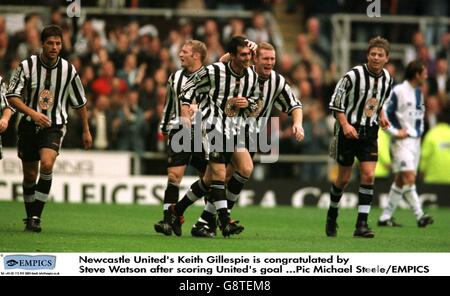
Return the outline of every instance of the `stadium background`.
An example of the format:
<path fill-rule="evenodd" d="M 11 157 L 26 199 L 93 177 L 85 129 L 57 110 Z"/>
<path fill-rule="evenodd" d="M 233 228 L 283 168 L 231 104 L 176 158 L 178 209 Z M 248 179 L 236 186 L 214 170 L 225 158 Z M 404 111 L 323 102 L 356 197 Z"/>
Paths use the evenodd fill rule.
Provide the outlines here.
<path fill-rule="evenodd" d="M 244 190 L 239 202 L 241 206 L 255 205 L 269 208 L 281 205 L 297 208 L 305 206 L 327 208 L 329 183 L 335 175 L 335 166 L 327 156 L 332 131 L 333 119 L 327 107 L 337 79 L 352 66 L 365 61 L 367 41 L 371 36 L 380 35 L 391 41 L 392 50 L 388 69 L 398 83 L 402 81 L 403 69 L 407 62 L 417 57 L 426 63 L 430 76 L 425 88 L 427 113 L 426 118 L 427 132 L 437 124 L 439 116 L 450 100 L 450 72 L 448 66 L 450 55 L 450 4 L 444 0 L 422 1 L 311 1 L 275 0 L 243 1 L 179 0 L 163 1 L 115 0 L 81 1 L 81 7 L 76 7 L 77 1 L 14 1 L 2 0 L 0 6 L 0 74 L 8 80 L 19 62 L 40 49 L 39 33 L 43 25 L 54 23 L 60 25 L 64 32 L 64 48 L 62 55 L 75 65 L 86 90 L 89 102 L 90 122 L 94 138 L 94 152 L 81 151 L 79 120 L 75 111 L 71 116 L 61 155 L 57 160 L 51 199 L 57 202 L 154 205 L 151 209 L 155 222 L 161 210 L 160 206 L 165 185 L 165 160 L 163 136 L 157 129 L 164 102 L 168 75 L 179 67 L 177 55 L 180 46 L 188 37 L 203 40 L 208 48 L 208 62 L 215 62 L 224 52 L 224 45 L 233 34 L 242 34 L 257 42 L 268 41 L 275 45 L 277 52 L 276 70 L 284 75 L 301 98 L 304 108 L 305 141 L 298 143 L 291 137 L 289 118 L 280 113 L 280 126 L 271 130 L 280 138 L 279 161 L 273 164 L 256 163 L 253 177 Z M 15 153 L 17 116 L 15 116 L 3 138 L 4 158 L 0 163 L 0 201 L 21 201 L 21 178 L 20 163 Z M 449 174 L 445 173 L 438 185 L 423 181 L 423 174 L 419 176 L 418 191 L 427 208 L 448 207 Z M 382 166 L 377 175 L 375 205 L 384 206 L 391 181 L 389 170 L 389 154 L 385 148 Z M 343 208 L 355 209 L 357 200 L 354 181 L 343 200 Z M 186 189 L 193 179 L 194 171 L 189 171 L 181 186 Z M 438 159 L 431 167 L 450 167 L 450 163 Z M 19 216 L 20 208 L 3 202 L 4 210 L 13 207 Z M 384 137 L 379 144 L 388 147 L 390 141 Z M 18 223 L 10 222 L 6 228 L 13 229 Z M 147 228 L 154 222 L 146 217 Z M 369 17 L 369 13 L 381 16 Z M 50 209 L 46 214 L 52 218 Z"/>

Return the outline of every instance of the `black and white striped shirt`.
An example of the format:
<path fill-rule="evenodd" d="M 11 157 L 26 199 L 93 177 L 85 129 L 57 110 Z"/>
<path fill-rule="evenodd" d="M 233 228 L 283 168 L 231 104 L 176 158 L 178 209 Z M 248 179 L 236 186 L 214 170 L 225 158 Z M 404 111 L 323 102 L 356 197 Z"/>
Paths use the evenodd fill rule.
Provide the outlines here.
<path fill-rule="evenodd" d="M 379 75 L 370 72 L 366 63 L 353 68 L 342 77 L 337 84 L 329 105 L 330 109 L 336 112 L 344 112 L 350 124 L 358 126 L 369 126 L 378 125 L 378 116 L 386 99 L 390 96 L 393 80 L 387 70 L 383 69 Z"/>
<path fill-rule="evenodd" d="M 161 122 L 160 124 L 160 128 L 163 133 L 168 133 L 175 127 L 180 126 L 179 118 L 181 114 L 181 110 L 180 99 L 184 89 L 187 81 L 192 80 L 192 78 L 200 73 L 204 73 L 204 65 L 200 69 L 193 73 L 189 73 L 184 69 L 178 71 L 170 75 L 167 85 L 167 91 L 165 104 Z M 195 100 L 197 104 L 201 104 L 203 100 L 207 95 L 207 94 L 200 95 L 196 94 Z"/>
<path fill-rule="evenodd" d="M 9 104 L 6 98 L 6 85 L 2 77 L 0 75 L 0 111 L 1 111 L 7 107 L 9 107 Z"/>
<path fill-rule="evenodd" d="M 39 95 L 42 90 L 46 89 L 46 83 L 54 98 L 53 106 L 49 108 L 46 112 L 53 125 L 67 124 L 68 114 L 68 106 L 77 109 L 83 107 L 87 102 L 82 84 L 74 66 L 64 59 L 58 57 L 58 61 L 52 67 L 46 66 L 38 55 L 33 55 L 27 59 L 22 61 L 11 79 L 8 91 L 5 97 L 20 97 L 25 104 L 32 109 L 44 113 L 38 103 Z M 26 119 L 31 122 L 29 115 Z"/>
<path fill-rule="evenodd" d="M 226 63 L 218 62 L 206 67 L 193 82 L 186 84 L 185 93 L 182 100 L 184 104 L 190 104 L 196 93 L 204 93 L 208 94 L 208 99 L 203 101 L 199 106 L 202 112 L 202 119 L 204 126 L 213 128 L 222 133 L 228 138 L 237 134 L 239 129 L 244 122 L 246 117 L 244 110 L 239 111 L 238 117 L 227 117 L 225 113 L 225 107 L 228 100 L 234 97 L 246 97 L 251 102 L 255 102 L 257 98 L 255 92 L 257 85 L 258 77 L 255 71 L 250 67 L 244 70 L 244 75 L 237 75 L 231 68 L 231 62 Z"/>
<path fill-rule="evenodd" d="M 272 110 L 274 106 L 280 111 L 290 114 L 293 110 L 298 108 L 302 108 L 302 104 L 295 96 L 290 86 L 284 77 L 278 73 L 272 70 L 270 75 L 266 80 L 259 76 L 258 83 L 258 88 L 256 92 L 258 97 L 264 101 L 264 106 L 261 112 L 258 117 L 264 120 L 257 126 L 261 128 L 267 124 L 267 121 L 271 114 Z"/>

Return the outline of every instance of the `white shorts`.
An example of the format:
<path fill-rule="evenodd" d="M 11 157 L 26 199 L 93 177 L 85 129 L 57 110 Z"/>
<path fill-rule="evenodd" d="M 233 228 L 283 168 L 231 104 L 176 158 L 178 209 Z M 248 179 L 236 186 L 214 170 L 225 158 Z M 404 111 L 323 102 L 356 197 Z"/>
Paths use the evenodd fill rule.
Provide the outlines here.
<path fill-rule="evenodd" d="M 398 140 L 393 141 L 391 146 L 392 160 L 392 164 L 393 172 L 396 173 L 406 171 L 417 171 L 418 166 L 420 157 L 421 142 L 420 138 L 408 138 L 404 139 Z"/>

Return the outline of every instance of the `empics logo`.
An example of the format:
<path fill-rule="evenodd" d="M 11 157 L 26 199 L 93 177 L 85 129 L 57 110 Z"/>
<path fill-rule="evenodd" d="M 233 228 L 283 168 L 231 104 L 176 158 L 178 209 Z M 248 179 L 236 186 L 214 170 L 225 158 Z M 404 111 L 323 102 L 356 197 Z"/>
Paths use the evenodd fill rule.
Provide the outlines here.
<path fill-rule="evenodd" d="M 54 269 L 56 264 L 56 256 L 44 255 L 33 256 L 27 255 L 9 255 L 4 257 L 4 266 L 5 270 L 10 269 L 38 270 L 43 269 Z"/>

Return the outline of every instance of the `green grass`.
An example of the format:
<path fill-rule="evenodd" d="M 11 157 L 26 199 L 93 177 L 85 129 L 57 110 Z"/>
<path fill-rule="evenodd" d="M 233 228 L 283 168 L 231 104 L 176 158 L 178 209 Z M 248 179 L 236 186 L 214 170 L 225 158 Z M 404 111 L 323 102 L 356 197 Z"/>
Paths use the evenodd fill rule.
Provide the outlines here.
<path fill-rule="evenodd" d="M 435 224 L 425 228 L 418 228 L 411 210 L 399 210 L 395 216 L 405 226 L 401 228 L 381 228 L 376 226 L 376 220 L 380 213 L 379 209 L 372 209 L 369 221 L 376 233 L 375 239 L 357 239 L 352 237 L 357 210 L 341 210 L 339 218 L 339 233 L 337 238 L 327 238 L 324 232 L 325 210 L 314 208 L 295 209 L 290 207 L 279 207 L 268 209 L 257 207 L 236 208 L 233 212 L 233 217 L 239 218 L 246 230 L 240 235 L 225 239 L 220 235 L 213 239 L 201 239 L 191 237 L 190 230 L 201 211 L 200 207 L 193 207 L 187 210 L 182 237 L 166 237 L 153 231 L 153 223 L 161 219 L 162 213 L 161 206 L 78 204 L 47 203 L 42 224 L 43 230 L 40 234 L 24 232 L 22 221 L 24 214 L 23 204 L 18 202 L 0 202 L 0 252 L 7 252 L 229 252 L 450 252 L 450 209 L 446 208 L 426 210 L 435 218 Z"/>

